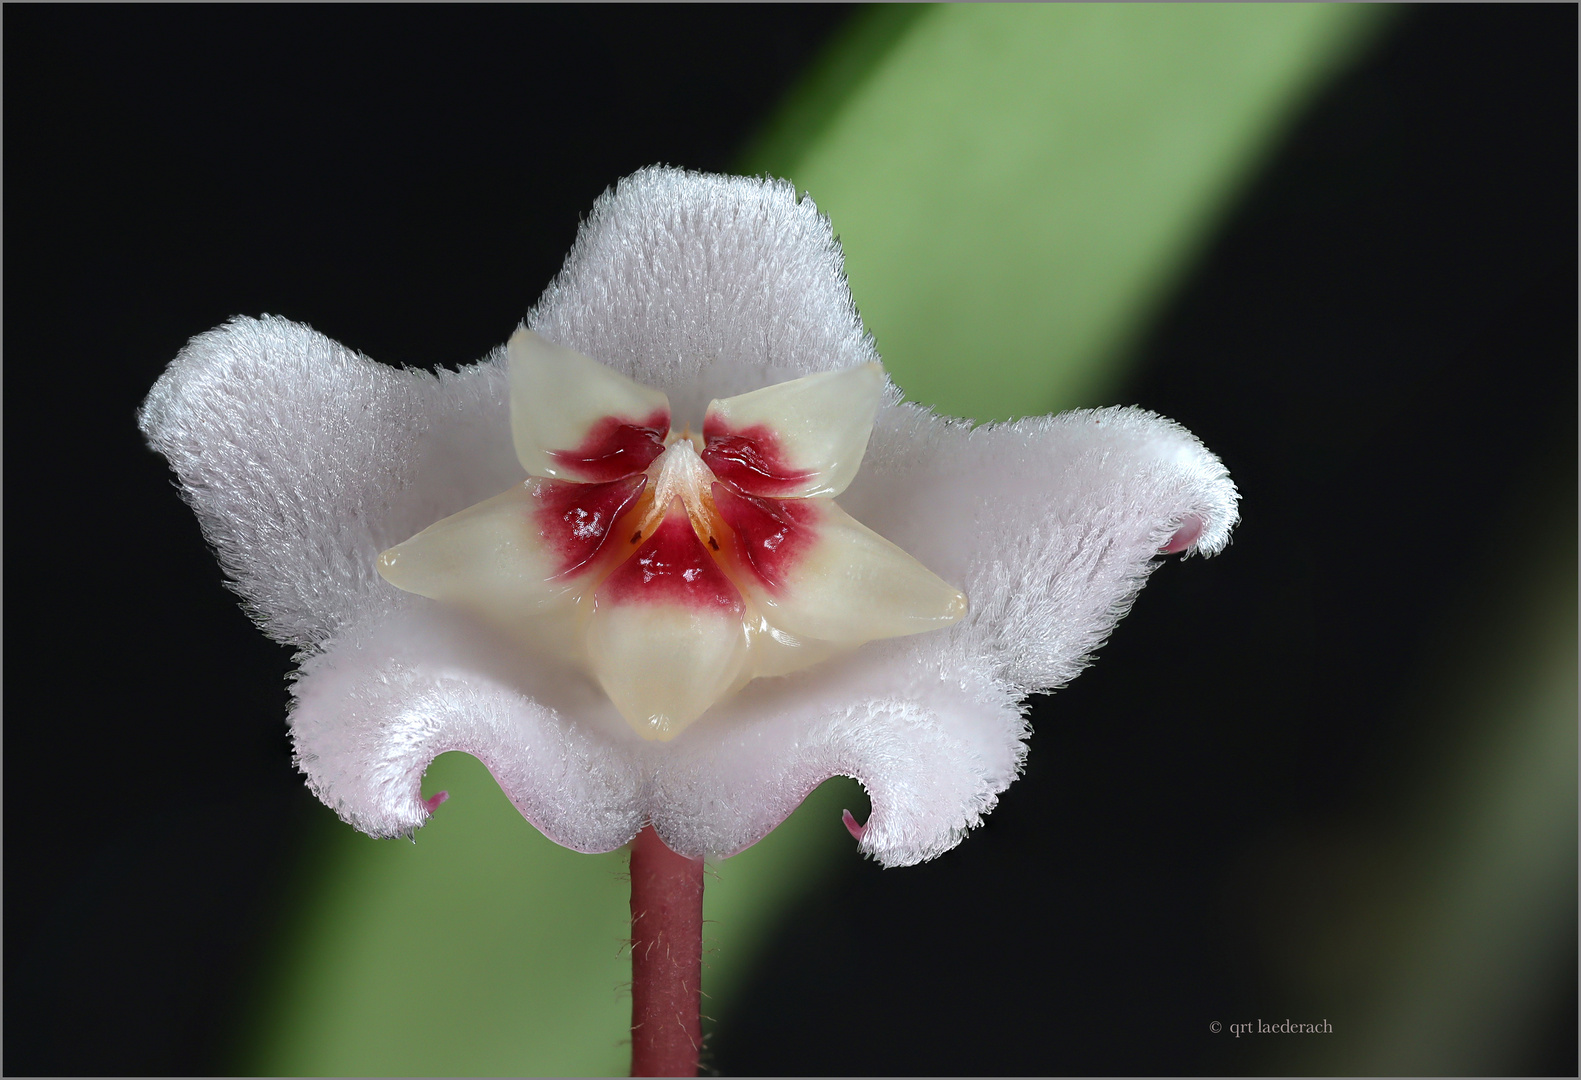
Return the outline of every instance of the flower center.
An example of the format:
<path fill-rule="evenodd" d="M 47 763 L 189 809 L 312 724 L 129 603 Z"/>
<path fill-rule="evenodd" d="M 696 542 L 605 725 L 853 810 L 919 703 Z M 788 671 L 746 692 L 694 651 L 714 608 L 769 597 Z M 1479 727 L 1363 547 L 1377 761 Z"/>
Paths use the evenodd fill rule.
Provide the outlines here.
<path fill-rule="evenodd" d="M 697 535 L 715 551 L 720 550 L 717 538 L 719 517 L 710 489 L 717 477 L 698 454 L 694 437 L 688 433 L 677 435 L 672 433 L 668 447 L 647 469 L 652 499 L 637 528 L 642 537 L 650 536 L 674 502 L 680 500 Z"/>
<path fill-rule="evenodd" d="M 919 633 L 954 623 L 965 614 L 965 597 L 901 550 L 848 515 L 833 500 L 855 476 L 887 384 L 878 364 L 815 374 L 709 403 L 700 434 L 671 428 L 673 413 L 664 394 L 636 383 L 593 360 L 521 330 L 510 344 L 512 436 L 528 481 L 434 525 L 380 556 L 379 573 L 405 590 L 474 609 L 534 651 L 564 657 L 583 665 L 638 734 L 667 740 L 753 678 L 792 674 L 866 641 Z"/>

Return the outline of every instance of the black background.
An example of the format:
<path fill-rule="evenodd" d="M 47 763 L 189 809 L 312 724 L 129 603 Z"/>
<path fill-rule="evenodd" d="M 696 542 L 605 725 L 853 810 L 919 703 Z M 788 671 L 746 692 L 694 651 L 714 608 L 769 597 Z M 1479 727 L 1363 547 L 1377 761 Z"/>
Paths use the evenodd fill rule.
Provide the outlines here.
<path fill-rule="evenodd" d="M 465 364 L 495 346 L 557 269 L 584 212 L 607 183 L 653 161 L 723 171 L 847 11 L 843 9 L 113 9 L 5 7 L 6 504 L 5 1061 L 6 1073 L 184 1073 L 222 1070 L 242 985 L 271 928 L 272 895 L 316 806 L 292 768 L 284 727 L 286 655 L 239 613 L 163 465 L 136 436 L 134 407 L 188 337 L 237 313 L 283 313 L 391 364 Z M 1201 1023 L 1271 992 L 1232 897 L 1249 848 L 1370 805 L 1419 732 L 1398 698 L 1451 609 L 1499 579 L 1492 558 L 1531 520 L 1574 526 L 1576 422 L 1576 8 L 1412 11 L 1371 58 L 1326 93 L 1282 145 L 1149 338 L 1126 398 L 1180 419 L 1224 457 L 1245 496 L 1243 527 L 1224 558 L 1164 568 L 1088 674 L 1035 709 L 1031 764 L 982 831 L 938 863 L 888 873 L 858 860 L 787 927 L 754 986 L 721 1012 L 710 1065 L 727 1073 L 1129 1073 L 1237 1070 Z M 1551 996 L 1546 1039 L 1512 1070 L 1575 1073 L 1575 969 Z"/>

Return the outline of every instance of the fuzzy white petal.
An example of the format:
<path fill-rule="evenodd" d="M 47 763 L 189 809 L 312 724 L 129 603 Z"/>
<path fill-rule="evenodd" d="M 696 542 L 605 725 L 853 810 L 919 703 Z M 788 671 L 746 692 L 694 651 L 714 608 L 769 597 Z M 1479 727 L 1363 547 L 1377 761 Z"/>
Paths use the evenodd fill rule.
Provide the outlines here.
<path fill-rule="evenodd" d="M 192 339 L 157 382 L 139 413 L 139 425 L 152 446 L 167 457 L 225 571 L 262 629 L 277 641 L 309 648 L 349 625 L 391 609 L 400 594 L 374 573 L 377 554 L 438 520 L 510 487 L 525 476 L 511 449 L 503 352 L 459 372 L 398 370 L 374 362 L 302 325 L 270 316 L 238 319 Z"/>
<path fill-rule="evenodd" d="M 1022 765 L 1024 726 L 1016 701 L 994 686 L 925 667 L 907 650 L 886 642 L 790 678 L 752 684 L 733 700 L 729 716 L 708 714 L 670 743 L 645 742 L 635 737 L 596 687 L 551 665 L 536 664 L 486 627 L 423 600 L 369 633 L 351 633 L 306 664 L 293 692 L 292 729 L 299 763 L 317 796 L 355 827 L 376 836 L 410 835 L 430 814 L 419 793 L 423 770 L 438 754 L 457 749 L 479 757 L 523 815 L 554 841 L 579 851 L 607 851 L 626 843 L 648 818 L 672 849 L 690 856 L 730 855 L 766 836 L 816 785 L 833 775 L 855 776 L 869 791 L 874 805 L 860 849 L 887 865 L 905 865 L 933 857 L 954 846 L 992 807 Z"/>
<path fill-rule="evenodd" d="M 315 794 L 352 825 L 376 837 L 408 835 L 429 817 L 419 790 L 423 772 L 436 755 L 453 750 L 471 753 L 486 765 L 517 808 L 546 835 L 565 846 L 588 852 L 611 850 L 630 840 L 642 823 L 642 780 L 638 759 L 628 751 L 635 739 L 594 685 L 552 662 L 536 661 L 511 641 L 464 615 L 415 598 L 406 609 L 370 632 L 352 630 L 307 662 L 293 688 L 292 731 L 297 760 Z"/>
<path fill-rule="evenodd" d="M 1212 555 L 1224 547 L 1238 518 L 1238 494 L 1223 464 L 1188 431 L 1168 419 L 1135 407 L 1086 410 L 977 428 L 904 404 L 893 404 L 880 411 L 863 470 L 841 501 L 847 510 L 963 590 L 971 600 L 971 612 L 940 641 L 921 637 L 916 647 L 938 650 L 941 662 L 951 662 L 1024 693 L 1061 687 L 1078 674 L 1130 606 L 1175 531 L 1195 518 L 1202 528 L 1186 551 Z"/>
<path fill-rule="evenodd" d="M 844 274 L 842 253 L 828 220 L 787 181 L 710 175 L 654 166 L 626 177 L 599 198 L 584 223 L 560 273 L 528 316 L 527 325 L 546 338 L 590 356 L 645 385 L 665 391 L 675 412 L 674 425 L 699 430 L 708 402 L 815 372 L 852 368 L 879 360 L 853 305 Z"/>
<path fill-rule="evenodd" d="M 835 775 L 853 776 L 868 790 L 873 806 L 859 849 L 887 866 L 907 865 L 930 859 L 955 846 L 995 805 L 1024 762 L 1026 728 L 1017 699 L 967 674 L 927 665 L 906 644 L 921 637 L 869 644 L 858 652 L 784 679 L 754 681 L 733 700 L 728 714 L 709 714 L 674 742 L 657 776 L 652 806 L 656 831 L 678 852 L 729 855 L 756 842 L 823 780 Z"/>
<path fill-rule="evenodd" d="M 427 816 L 417 789 L 423 767 L 444 749 L 469 750 L 485 762 L 520 810 L 556 841 L 581 850 L 608 850 L 628 840 L 647 816 L 676 851 L 726 855 L 761 838 L 828 774 L 856 775 L 875 800 L 861 848 L 891 866 L 933 857 L 956 843 L 1014 778 L 1025 751 L 1021 695 L 1069 682 L 1113 627 L 1174 535 L 1195 518 L 1201 528 L 1187 549 L 1209 554 L 1223 547 L 1236 520 L 1235 491 L 1221 464 L 1181 427 L 1138 409 L 1099 410 L 977 429 L 889 399 L 878 414 L 861 471 L 840 499 L 845 510 L 969 595 L 970 614 L 949 630 L 882 642 L 784 678 L 759 679 L 666 744 L 638 739 L 590 677 L 535 658 L 492 629 L 392 588 L 373 572 L 378 552 L 525 479 L 512 448 L 504 351 L 458 374 L 390 370 L 284 319 L 238 320 L 193 340 L 155 387 L 139 419 L 151 443 L 169 458 L 226 571 L 270 635 L 307 649 L 333 640 L 329 652 L 306 659 L 292 720 L 300 763 L 321 798 L 374 835 L 407 833 Z M 667 393 L 681 423 L 700 423 L 707 402 L 813 372 L 855 367 L 877 359 L 852 306 L 830 224 L 786 183 L 649 169 L 625 180 L 594 207 L 561 273 L 527 320 L 535 331 Z"/>

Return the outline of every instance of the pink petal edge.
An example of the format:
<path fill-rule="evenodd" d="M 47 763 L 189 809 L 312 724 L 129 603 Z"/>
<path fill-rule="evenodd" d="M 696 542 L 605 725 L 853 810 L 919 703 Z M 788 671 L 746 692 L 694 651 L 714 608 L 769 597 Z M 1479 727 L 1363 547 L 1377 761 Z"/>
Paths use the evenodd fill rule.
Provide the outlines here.
<path fill-rule="evenodd" d="M 1182 518 L 1181 524 L 1168 543 L 1160 550 L 1160 554 L 1171 554 L 1186 550 L 1200 538 L 1204 528 L 1204 523 L 1201 517 L 1194 515 L 1187 515 Z"/>
<path fill-rule="evenodd" d="M 856 841 L 861 841 L 866 831 L 866 826 L 858 823 L 850 811 L 846 808 L 842 813 L 842 820 L 845 826 Z"/>

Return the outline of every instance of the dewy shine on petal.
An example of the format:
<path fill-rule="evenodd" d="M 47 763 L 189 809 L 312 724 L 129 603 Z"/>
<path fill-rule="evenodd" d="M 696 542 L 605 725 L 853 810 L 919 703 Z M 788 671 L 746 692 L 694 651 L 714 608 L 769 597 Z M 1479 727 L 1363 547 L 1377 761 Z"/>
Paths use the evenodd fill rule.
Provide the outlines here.
<path fill-rule="evenodd" d="M 966 597 L 832 502 L 855 477 L 887 384 L 879 364 L 809 375 L 708 404 L 700 435 L 673 429 L 667 397 L 523 328 L 509 342 L 512 430 L 517 454 L 531 480 L 443 520 L 379 556 L 378 572 L 401 589 L 474 611 L 530 649 L 554 652 L 594 677 L 627 722 L 645 738 L 667 741 L 754 678 L 793 673 L 869 641 L 918 633 L 954 624 L 966 613 Z"/>

